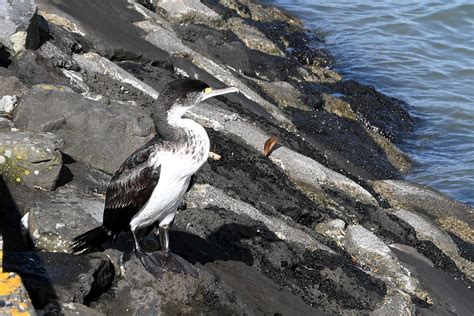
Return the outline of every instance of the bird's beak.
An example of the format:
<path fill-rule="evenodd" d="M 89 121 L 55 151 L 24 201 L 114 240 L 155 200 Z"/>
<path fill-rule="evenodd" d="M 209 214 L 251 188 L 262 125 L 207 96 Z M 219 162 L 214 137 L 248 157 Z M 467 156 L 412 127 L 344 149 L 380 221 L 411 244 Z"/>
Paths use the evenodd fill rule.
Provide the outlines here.
<path fill-rule="evenodd" d="M 215 89 L 207 88 L 205 92 L 201 101 L 203 101 L 210 98 L 230 93 L 237 93 L 241 91 L 238 88 L 234 87 L 229 87 L 227 88 L 219 89 Z"/>

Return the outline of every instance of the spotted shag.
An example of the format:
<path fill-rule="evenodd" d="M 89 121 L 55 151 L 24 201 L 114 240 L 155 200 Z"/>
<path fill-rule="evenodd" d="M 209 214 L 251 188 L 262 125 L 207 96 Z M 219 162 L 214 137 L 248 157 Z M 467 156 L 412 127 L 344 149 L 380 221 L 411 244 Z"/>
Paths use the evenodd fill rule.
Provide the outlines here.
<path fill-rule="evenodd" d="M 151 259 L 143 261 L 148 270 L 166 270 L 166 264 L 171 256 L 169 245 L 169 229 L 173 222 L 178 208 L 181 204 L 192 175 L 205 163 L 208 157 L 210 146 L 209 138 L 204 128 L 195 121 L 182 117 L 186 112 L 205 100 L 216 96 L 240 91 L 234 87 L 219 89 L 213 89 L 200 80 L 180 79 L 167 84 L 152 105 L 152 115 L 157 134 L 154 138 L 137 150 L 125 160 L 108 184 L 102 225 L 75 238 L 71 248 L 74 253 L 82 252 L 103 244 L 108 240 L 115 240 L 120 233 L 129 231 L 133 234 L 135 251 L 140 258 Z M 143 251 L 140 245 L 141 236 L 157 225 L 161 248 L 159 255 L 152 256 Z"/>

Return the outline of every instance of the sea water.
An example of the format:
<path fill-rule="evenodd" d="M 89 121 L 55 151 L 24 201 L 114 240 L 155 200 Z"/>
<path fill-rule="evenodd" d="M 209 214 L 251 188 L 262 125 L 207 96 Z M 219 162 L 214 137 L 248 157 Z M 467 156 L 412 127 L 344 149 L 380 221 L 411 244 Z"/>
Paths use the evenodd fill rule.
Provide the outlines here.
<path fill-rule="evenodd" d="M 302 19 L 308 28 L 324 36 L 325 46 L 336 58 L 335 69 L 348 79 L 355 79 L 363 83 L 374 86 L 385 94 L 404 100 L 409 104 L 409 112 L 416 120 L 415 133 L 399 145 L 413 159 L 413 167 L 406 180 L 427 184 L 460 201 L 474 205 L 474 1 L 358 1 L 340 0 L 326 1 L 304 0 L 267 0 L 263 3 L 277 5 Z"/>

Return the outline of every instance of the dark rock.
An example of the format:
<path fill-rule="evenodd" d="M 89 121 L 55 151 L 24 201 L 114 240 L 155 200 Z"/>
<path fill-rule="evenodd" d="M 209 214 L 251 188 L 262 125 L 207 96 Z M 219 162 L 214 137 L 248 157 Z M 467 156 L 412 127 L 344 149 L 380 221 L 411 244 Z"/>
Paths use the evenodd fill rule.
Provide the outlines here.
<path fill-rule="evenodd" d="M 214 273 L 217 279 L 221 282 L 221 286 L 236 296 L 237 301 L 247 308 L 241 312 L 254 315 L 260 313 L 276 315 L 288 315 L 292 314 L 301 315 L 325 315 L 317 308 L 311 308 L 299 297 L 292 295 L 289 290 L 273 281 L 245 264 L 237 262 L 224 262 L 220 264 L 208 264 L 207 268 Z M 248 291 L 251 287 L 252 291 Z"/>
<path fill-rule="evenodd" d="M 100 225 L 102 219 L 103 207 L 104 201 L 96 196 L 80 194 L 72 187 L 67 186 L 55 191 L 53 197 L 46 200 L 38 201 L 30 208 L 28 218 L 28 232 L 31 239 L 37 249 L 55 252 L 68 252 L 73 239 L 77 236 Z"/>
<path fill-rule="evenodd" d="M 93 47 L 91 43 L 87 41 L 84 37 L 77 33 L 71 32 L 62 27 L 57 25 L 53 23 L 50 23 L 50 37 L 49 41 L 57 47 L 61 51 L 66 54 L 70 55 L 73 53 L 86 53 L 93 49 Z"/>
<path fill-rule="evenodd" d="M 69 80 L 65 78 L 61 71 L 48 62 L 45 62 L 42 56 L 38 54 L 38 51 L 26 50 L 20 54 L 16 55 L 11 66 L 9 67 L 14 73 L 24 84 L 28 85 L 43 84 L 47 83 L 54 84 L 60 84 L 65 86 L 69 86 Z"/>
<path fill-rule="evenodd" d="M 246 23 L 245 24 L 245 20 L 238 18 L 233 18 L 225 20 L 225 27 L 230 31 L 231 31 L 242 40 L 249 49 L 257 50 L 271 55 L 280 56 L 285 56 L 285 54 L 270 40 L 261 32 L 256 28 Z"/>
<path fill-rule="evenodd" d="M 146 272 L 138 261 L 134 259 L 126 263 L 126 271 L 133 271 L 133 274 L 125 275 L 125 279 L 120 280 L 117 285 L 116 296 L 107 303 L 100 302 L 94 305 L 110 314 L 115 314 L 127 310 L 132 315 L 155 314 L 168 314 L 172 315 L 181 314 L 234 314 L 277 313 L 291 310 L 306 314 L 319 314 L 316 310 L 306 305 L 302 300 L 245 264 L 237 262 L 208 263 L 200 273 L 199 280 L 178 274 L 167 274 L 158 282 Z"/>
<path fill-rule="evenodd" d="M 174 67 L 163 68 L 158 65 L 151 63 L 145 64 L 132 61 L 121 61 L 116 64 L 128 72 L 133 75 L 138 79 L 151 86 L 157 91 L 161 91 L 165 85 L 173 80 L 177 79 L 177 77 L 174 73 Z"/>
<path fill-rule="evenodd" d="M 58 300 L 65 303 L 73 302 L 82 303 L 87 303 L 90 297 L 102 292 L 109 287 L 114 277 L 114 267 L 106 256 L 102 254 L 91 254 L 78 256 L 62 253 L 28 252 L 7 252 L 4 256 L 4 268 L 8 271 L 16 272 L 20 275 L 36 309 L 41 309 L 47 305 L 52 301 Z"/>
<path fill-rule="evenodd" d="M 154 132 L 154 126 L 150 117 L 139 108 L 125 104 L 105 104 L 87 99 L 78 94 L 62 91 L 36 89 L 26 96 L 18 106 L 14 116 L 14 120 L 18 126 L 35 131 L 51 131 L 66 141 L 61 150 L 65 153 L 77 160 L 85 162 L 99 169 L 113 174 L 125 159 L 138 148 L 149 140 Z"/>
<path fill-rule="evenodd" d="M 331 161 L 337 165 L 336 171 L 342 171 L 351 178 L 377 179 L 392 178 L 400 178 L 401 174 L 389 161 L 386 154 L 380 146 L 372 140 L 368 134 L 360 124 L 355 121 L 348 119 L 326 112 L 309 112 L 293 109 L 293 120 L 295 125 L 316 148 L 320 154 L 328 156 Z"/>
<path fill-rule="evenodd" d="M 83 162 L 77 161 L 71 157 L 63 153 L 63 167 L 61 170 L 57 184 L 59 188 L 66 185 L 73 188 L 78 191 L 88 194 L 90 193 L 99 194 L 105 194 L 107 186 L 111 178 L 111 176 Z"/>
<path fill-rule="evenodd" d="M 150 0 L 137 0 L 137 3 L 143 6 L 149 10 L 153 12 L 156 12 L 156 8 L 152 1 Z"/>
<path fill-rule="evenodd" d="M 244 215 L 238 215 L 227 210 L 215 208 L 208 208 L 203 210 L 191 209 L 181 212 L 177 218 L 176 225 L 187 229 L 198 235 L 206 238 L 208 242 L 201 241 L 199 246 L 193 246 L 191 240 L 199 240 L 186 233 L 171 232 L 172 243 L 175 252 L 191 262 L 198 262 L 208 267 L 211 261 L 213 267 L 223 261 L 231 263 L 240 262 L 250 266 L 278 284 L 288 289 L 295 295 L 300 297 L 309 305 L 330 314 L 341 308 L 349 309 L 366 310 L 374 309 L 378 302 L 385 293 L 385 289 L 382 282 L 370 277 L 350 264 L 350 259 L 338 254 L 331 254 L 325 251 L 308 252 L 294 244 L 282 241 L 262 224 Z M 241 278 L 241 282 L 245 284 L 250 281 Z M 265 311 L 273 309 L 266 307 Z M 251 291 L 254 295 L 258 293 Z"/>
<path fill-rule="evenodd" d="M 228 31 L 221 31 L 215 30 L 203 25 L 180 25 L 175 27 L 178 34 L 186 45 L 214 60 L 218 60 L 223 64 L 230 66 L 236 71 L 255 78 L 260 78 L 273 81 L 273 80 L 286 81 L 291 74 L 295 75 L 297 63 L 292 59 L 270 55 L 261 52 L 256 50 L 250 50 L 246 46 L 236 35 Z"/>
<path fill-rule="evenodd" d="M 303 48 L 295 48 L 290 50 L 291 54 L 295 57 L 304 65 L 312 66 L 325 67 L 330 66 L 333 62 L 332 58 L 325 49 L 318 48 L 308 49 L 308 47 Z"/>
<path fill-rule="evenodd" d="M 38 10 L 36 10 L 35 14 L 31 17 L 29 25 L 26 31 L 27 33 L 25 45 L 25 48 L 35 50 L 41 47 L 45 42 L 51 38 L 50 34 L 50 30 L 48 22 L 40 15 L 38 14 Z"/>
<path fill-rule="evenodd" d="M 325 42 L 314 33 L 306 30 L 295 30 L 289 33 L 285 32 L 280 35 L 285 44 L 290 55 L 295 57 L 300 62 L 304 65 L 310 66 L 327 67 L 334 65 L 334 59 L 329 52 L 321 47 Z"/>
<path fill-rule="evenodd" d="M 3 44 L 0 43 L 0 67 L 4 67 L 4 68 L 8 67 L 11 63 L 11 59 L 10 58 L 11 54 L 10 53 Z"/>
<path fill-rule="evenodd" d="M 422 285 L 429 291 L 432 298 L 432 305 L 422 304 L 415 302 L 421 314 L 448 314 L 469 315 L 474 308 L 474 303 L 472 299 L 472 289 L 467 288 L 460 280 L 454 280 L 446 273 L 435 268 L 414 250 L 410 251 L 396 247 L 393 251 L 401 262 L 404 263 L 405 267 L 418 277 Z"/>
<path fill-rule="evenodd" d="M 403 135 L 410 131 L 413 126 L 413 120 L 409 115 L 406 109 L 407 105 L 401 101 L 384 95 L 376 90 L 372 87 L 363 85 L 353 80 L 348 80 L 344 81 L 340 81 L 336 83 L 328 85 L 333 90 L 344 95 L 342 99 L 349 103 L 353 109 L 365 119 L 367 123 L 376 128 L 385 136 L 396 141 L 401 140 Z"/>
<path fill-rule="evenodd" d="M 2 117 L 0 117 L 0 131 L 10 131 L 12 127 L 13 128 L 14 128 L 14 124 L 10 119 Z"/>
<path fill-rule="evenodd" d="M 0 48 L 0 76 L 15 76 L 0 81 L 11 96 L 18 96 L 19 105 L 13 115 L 16 125 L 36 132 L 51 131 L 64 140 L 64 160 L 54 193 L 6 184 L 0 177 L 0 226 L 7 250 L 24 250 L 32 247 L 64 251 L 73 237 L 100 223 L 103 204 L 103 194 L 110 177 L 100 170 L 113 173 L 125 158 L 153 135 L 153 125 L 146 108 L 166 83 L 183 75 L 204 80 L 213 87 L 236 85 L 245 93 L 222 96 L 194 109 L 190 116 L 219 131 L 209 130 L 212 150 L 222 158 L 208 163 L 195 177 L 195 182 L 207 184 L 193 187 L 187 197 L 207 186 L 225 198 L 202 194 L 202 204 L 189 199 L 189 209 L 180 208 L 171 237 L 171 250 L 195 266 L 199 274 L 197 278 L 169 272 L 159 280 L 149 274 L 135 256 L 121 251 L 132 249 L 132 238 L 125 233 L 118 238 L 119 249 L 108 249 L 105 253 L 80 256 L 47 253 L 7 254 L 9 265 L 20 271 L 40 313 L 131 314 L 365 314 L 410 313 L 412 296 L 419 311 L 452 312 L 452 303 L 438 287 L 432 289 L 439 304 L 423 300 L 406 281 L 407 270 L 400 270 L 386 245 L 394 242 L 409 245 L 427 257 L 427 261 L 470 284 L 472 254 L 461 251 L 470 249 L 470 226 L 458 216 L 440 217 L 442 208 L 453 208 L 456 215 L 460 208 L 432 194 L 425 194 L 441 207 L 435 207 L 411 185 L 404 188 L 412 194 L 402 194 L 367 180 L 400 179 L 400 168 L 388 151 L 392 140 L 398 141 L 413 125 L 403 103 L 353 81 L 337 82 L 341 77 L 327 68 L 334 63 L 318 35 L 303 29 L 300 22 L 280 10 L 261 5 L 252 0 L 202 0 L 166 2 L 137 1 L 158 15 L 129 0 L 103 1 L 36 0 L 49 25 L 36 14 L 28 31 L 28 46 L 37 50 L 21 50 L 26 28 L 4 28 L 16 41 Z M 270 135 L 278 137 L 278 146 L 268 158 L 259 152 Z M 115 271 L 106 256 L 110 256 L 118 268 L 123 253 L 125 273 L 113 281 Z M 384 207 L 410 208 L 406 211 L 381 208 L 373 197 L 374 191 Z M 143 246 L 158 246 L 157 239 L 150 235 Z M 70 89 L 69 77 L 74 80 L 82 96 Z M 315 180 L 304 182 L 294 175 L 299 172 Z M 435 224 L 412 212 L 431 214 Z M 5 121 L 1 130 L 10 132 L 13 123 Z M 468 302 L 462 297 L 458 301 L 461 312 Z M 24 228 L 26 221 L 31 238 L 26 241 Z M 307 112 L 290 109 L 294 103 Z M 436 223 L 452 233 L 450 238 Z M 245 38 L 249 30 L 259 30 Z"/>
<path fill-rule="evenodd" d="M 119 73 L 111 79 L 110 72 L 121 71 L 125 73 L 124 69 L 128 71 L 127 65 L 133 69 L 134 65 L 140 65 L 139 63 L 131 61 L 118 62 L 117 65 L 108 61 L 110 64 L 101 65 L 101 68 L 88 68 L 84 65 L 84 61 L 95 63 L 93 55 L 87 54 L 82 55 L 75 55 L 75 60 L 79 60 L 82 68 L 81 73 L 82 78 L 87 85 L 87 92 L 99 95 L 105 98 L 136 104 L 145 108 L 150 106 L 154 98 L 151 94 L 157 95 L 157 91 L 160 91 L 164 85 L 164 83 L 155 87 L 156 91 L 149 91 L 153 88 L 141 83 L 142 86 L 135 85 L 134 81 L 143 80 L 143 77 L 135 78 L 121 78 Z M 170 76 L 170 71 L 159 67 L 150 67 L 153 69 L 145 68 L 149 76 L 145 77 L 154 83 L 157 81 L 161 83 Z M 128 76 L 136 75 L 139 71 L 127 73 Z M 104 70 L 109 73 L 104 74 Z M 103 61 L 99 60 L 99 63 Z M 99 58 L 101 57 L 94 55 Z M 114 69 L 110 68 L 117 67 Z"/>
<path fill-rule="evenodd" d="M 143 19 L 138 12 L 128 8 L 128 2 L 125 0 L 119 0 L 112 3 L 89 0 L 79 2 L 61 1 L 50 2 L 39 1 L 39 7 L 48 11 L 49 7 L 67 14 L 80 24 L 87 35 L 86 37 L 102 55 L 115 60 L 143 60 L 161 62 L 163 63 L 168 62 L 169 58 L 167 53 L 141 38 L 142 31 L 132 24 Z"/>
<path fill-rule="evenodd" d="M 297 222 L 309 227 L 313 227 L 325 217 L 325 211 L 309 199 L 300 191 L 295 188 L 283 171 L 263 156 L 232 139 L 210 130 L 207 130 L 211 140 L 211 151 L 218 153 L 223 158 L 217 161 L 211 161 L 202 167 L 195 177 L 197 183 L 208 183 L 221 189 L 229 195 L 242 200 L 252 205 L 258 209 L 265 210 L 271 213 L 277 212 L 290 217 Z"/>
<path fill-rule="evenodd" d="M 78 63 L 73 60 L 71 56 L 66 54 L 60 50 L 50 42 L 45 42 L 39 49 L 39 53 L 52 67 L 56 67 L 71 70 L 79 70 Z"/>

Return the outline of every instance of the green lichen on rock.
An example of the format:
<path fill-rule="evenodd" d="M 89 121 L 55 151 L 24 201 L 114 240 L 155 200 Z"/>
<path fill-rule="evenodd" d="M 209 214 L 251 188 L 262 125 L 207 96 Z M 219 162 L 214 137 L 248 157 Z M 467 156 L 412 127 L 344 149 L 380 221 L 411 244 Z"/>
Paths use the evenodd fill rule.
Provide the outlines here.
<path fill-rule="evenodd" d="M 9 131 L 0 132 L 0 173 L 7 182 L 18 184 L 22 184 L 30 187 L 48 190 L 54 189 L 62 164 L 62 158 L 61 153 L 57 150 L 58 142 L 52 134 L 34 133 L 23 131 L 13 130 Z"/>
<path fill-rule="evenodd" d="M 327 112 L 335 114 L 341 117 L 356 121 L 358 118 L 356 113 L 354 112 L 349 104 L 341 99 L 331 95 L 324 93 L 322 95 L 324 102 L 324 108 Z"/>

